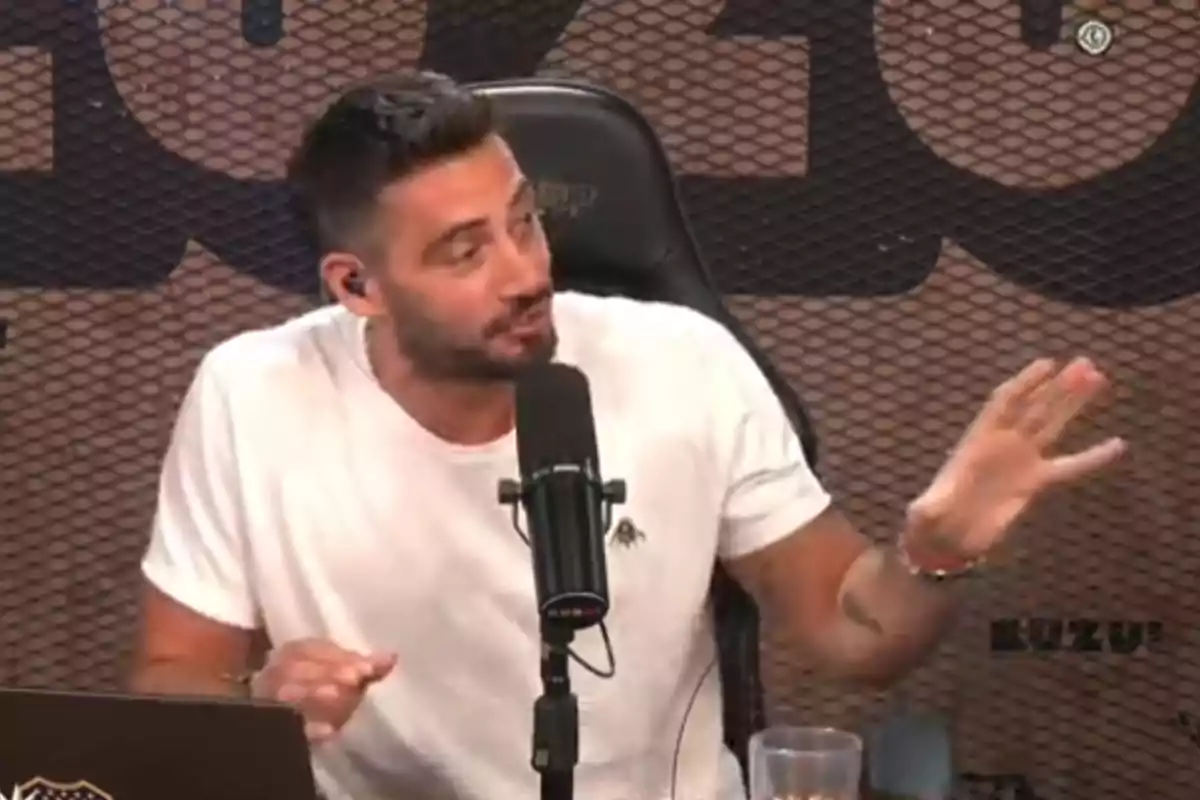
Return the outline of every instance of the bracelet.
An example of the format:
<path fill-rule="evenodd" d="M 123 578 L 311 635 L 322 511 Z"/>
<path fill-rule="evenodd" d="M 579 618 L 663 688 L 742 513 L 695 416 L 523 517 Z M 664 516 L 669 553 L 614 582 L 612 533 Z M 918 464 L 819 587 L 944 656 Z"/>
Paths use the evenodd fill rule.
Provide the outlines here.
<path fill-rule="evenodd" d="M 249 670 L 239 673 L 226 673 L 221 676 L 221 679 L 241 689 L 248 697 L 253 695 L 253 682 L 258 673 L 256 670 Z"/>
<path fill-rule="evenodd" d="M 951 568 L 934 568 L 922 566 L 914 560 L 905 545 L 904 537 L 900 536 L 894 548 L 900 564 L 911 576 L 936 583 L 941 583 L 971 576 L 986 562 L 983 556 L 968 559 Z"/>

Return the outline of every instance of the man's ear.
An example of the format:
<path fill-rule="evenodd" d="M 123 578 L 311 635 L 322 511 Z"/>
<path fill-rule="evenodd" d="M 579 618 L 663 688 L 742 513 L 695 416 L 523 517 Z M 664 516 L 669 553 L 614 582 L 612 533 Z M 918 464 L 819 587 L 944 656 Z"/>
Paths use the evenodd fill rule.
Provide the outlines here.
<path fill-rule="evenodd" d="M 365 266 L 357 256 L 344 252 L 332 252 L 323 257 L 320 263 L 321 276 L 327 293 L 336 301 L 358 316 L 371 317 L 379 315 L 382 311 L 375 283 Z"/>

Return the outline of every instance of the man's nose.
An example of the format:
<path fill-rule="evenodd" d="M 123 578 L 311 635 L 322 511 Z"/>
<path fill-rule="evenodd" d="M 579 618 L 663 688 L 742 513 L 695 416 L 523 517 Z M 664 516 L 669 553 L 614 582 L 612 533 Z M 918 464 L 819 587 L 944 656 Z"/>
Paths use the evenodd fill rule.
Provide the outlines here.
<path fill-rule="evenodd" d="M 502 263 L 501 267 L 503 292 L 507 297 L 525 296 L 543 291 L 549 283 L 549 269 L 542 255 L 528 248 L 524 248 L 510 237 L 505 237 L 498 255 Z"/>

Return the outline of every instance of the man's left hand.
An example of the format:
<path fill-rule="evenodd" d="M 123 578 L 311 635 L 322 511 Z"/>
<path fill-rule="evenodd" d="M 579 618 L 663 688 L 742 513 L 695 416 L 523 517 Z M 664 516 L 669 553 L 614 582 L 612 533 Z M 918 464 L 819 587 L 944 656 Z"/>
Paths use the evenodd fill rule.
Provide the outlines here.
<path fill-rule="evenodd" d="M 1077 453 L 1057 455 L 1052 452 L 1069 424 L 1107 387 L 1108 380 L 1088 359 L 1076 358 L 1060 369 L 1052 359 L 1036 360 L 993 392 L 928 488 L 909 508 L 908 546 L 969 559 L 981 557 L 1001 541 L 1034 500 L 1047 488 L 1081 480 L 1117 460 L 1127 448 L 1124 441 L 1115 437 Z"/>

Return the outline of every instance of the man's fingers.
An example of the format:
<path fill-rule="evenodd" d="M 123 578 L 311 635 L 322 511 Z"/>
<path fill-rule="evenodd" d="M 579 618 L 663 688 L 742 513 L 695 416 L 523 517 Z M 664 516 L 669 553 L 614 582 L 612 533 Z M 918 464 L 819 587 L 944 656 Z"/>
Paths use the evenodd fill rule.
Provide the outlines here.
<path fill-rule="evenodd" d="M 1123 439 L 1114 437 L 1076 454 L 1065 455 L 1052 459 L 1049 465 L 1049 480 L 1053 483 L 1067 483 L 1098 471 L 1114 462 L 1122 456 L 1128 447 Z"/>
<path fill-rule="evenodd" d="M 296 660 L 286 663 L 273 665 L 273 669 L 283 683 L 306 683 L 326 680 L 330 672 L 330 667 L 323 662 L 307 660 Z"/>
<path fill-rule="evenodd" d="M 1040 443 L 1047 444 L 1057 439 L 1065 428 L 1080 412 L 1107 385 L 1107 379 L 1087 358 L 1077 358 L 1030 396 L 1014 424 L 1019 429 L 1037 438 Z"/>
<path fill-rule="evenodd" d="M 342 701 L 346 696 L 359 692 L 359 687 L 346 687 L 328 680 L 317 680 L 313 681 L 294 681 L 282 685 L 276 694 L 276 698 L 282 702 L 298 705 L 302 705 L 309 701 L 317 701 L 325 703 L 332 703 Z"/>
<path fill-rule="evenodd" d="M 268 665 L 260 674 L 263 694 L 294 706 L 304 715 L 307 735 L 311 741 L 318 742 L 332 737 L 349 718 L 360 703 L 364 691 L 369 684 L 380 680 L 390 673 L 396 662 L 395 654 L 379 654 L 365 655 L 349 651 L 327 642 L 316 640 L 305 640 L 290 643 L 272 652 Z"/>
<path fill-rule="evenodd" d="M 1027 420 L 1027 430 L 1039 444 L 1045 446 L 1057 440 L 1071 421 L 1078 415 L 1094 396 L 1093 394 L 1084 395 L 1073 393 L 1060 393 L 1050 399 Z"/>
<path fill-rule="evenodd" d="M 343 699 L 346 693 L 355 691 L 357 687 L 346 687 L 331 683 L 318 683 L 313 685 L 309 688 L 308 693 L 314 700 L 324 703 L 335 703 Z"/>
<path fill-rule="evenodd" d="M 386 654 L 375 654 L 370 657 L 371 671 L 368 681 L 372 682 L 379 681 L 391 673 L 397 662 L 397 655 L 393 653 Z"/>
<path fill-rule="evenodd" d="M 319 743 L 326 741 L 332 737 L 336 732 L 335 727 L 329 723 L 316 721 L 318 722 L 306 722 L 304 727 L 306 735 L 310 742 Z"/>
<path fill-rule="evenodd" d="M 990 420 L 1004 426 L 1009 426 L 1015 423 L 1021 410 L 1028 401 L 1029 397 L 1040 389 L 1055 373 L 1056 365 L 1054 359 L 1040 358 L 1030 363 L 1018 373 L 995 389 L 990 402 L 985 407 Z"/>
<path fill-rule="evenodd" d="M 368 680 L 375 673 L 377 668 L 371 657 L 347 650 L 327 641 L 313 639 L 292 642 L 273 652 L 271 660 L 271 668 L 285 675 L 286 679 L 315 680 L 318 674 L 347 686 L 358 685 Z"/>
<path fill-rule="evenodd" d="M 280 658 L 285 661 L 331 662 L 340 663 L 354 657 L 355 654 L 328 641 L 320 639 L 304 639 L 290 642 L 276 651 Z"/>
<path fill-rule="evenodd" d="M 330 679 L 341 686 L 348 688 L 359 688 L 369 679 L 372 672 L 372 666 L 367 660 L 356 658 L 348 663 L 332 666 L 329 673 Z"/>
<path fill-rule="evenodd" d="M 316 697 L 323 700 L 336 700 L 341 692 L 360 692 L 370 683 L 376 682 L 387 676 L 395 666 L 396 655 L 387 654 L 353 659 L 350 663 L 334 664 L 315 662 L 297 662 L 276 667 L 274 673 L 278 688 L 273 694 L 283 702 L 297 702 L 307 697 Z"/>
<path fill-rule="evenodd" d="M 284 664 L 310 663 L 322 665 L 328 668 L 342 668 L 339 679 L 349 683 L 358 680 L 364 680 L 373 672 L 371 657 L 345 649 L 325 640 L 312 639 L 299 641 L 288 644 L 277 652 L 278 661 Z"/>
<path fill-rule="evenodd" d="M 346 722 L 357 707 L 362 697 L 362 688 L 347 688 L 331 682 L 316 682 L 307 684 L 294 683 L 288 684 L 281 688 L 278 699 L 291 705 L 302 713 L 307 723 L 328 725 L 332 731 L 336 731 Z"/>
<path fill-rule="evenodd" d="M 297 704 L 307 696 L 307 690 L 304 685 L 297 683 L 286 683 L 279 687 L 274 693 L 274 699 L 284 703 Z"/>
<path fill-rule="evenodd" d="M 363 656 L 354 655 L 349 662 L 336 667 L 333 674 L 335 680 L 340 684 L 348 688 L 362 688 L 365 684 L 377 681 L 389 674 L 396 662 L 396 656 L 392 654 L 381 654 L 377 655 Z"/>

